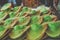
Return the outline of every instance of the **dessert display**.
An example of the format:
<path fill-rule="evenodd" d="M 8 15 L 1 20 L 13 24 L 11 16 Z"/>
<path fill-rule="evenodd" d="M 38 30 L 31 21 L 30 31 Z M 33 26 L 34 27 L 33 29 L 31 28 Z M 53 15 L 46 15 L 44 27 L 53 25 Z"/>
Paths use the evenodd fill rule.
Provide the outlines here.
<path fill-rule="evenodd" d="M 59 36 L 60 36 L 60 20 L 58 20 L 58 17 L 52 13 L 51 9 L 49 8 L 51 7 L 46 7 L 45 5 L 41 5 L 36 8 L 33 8 L 24 6 L 20 6 L 12 7 L 13 6 L 9 3 L 5 4 L 0 10 L 1 10 L 0 13 L 0 40 L 5 39 L 3 40 L 8 40 L 5 38 L 9 38 L 9 40 L 42 40 L 44 37 L 46 35 L 50 37 L 55 38 Z M 23 39 L 23 37 L 24 37 L 24 38 Z"/>

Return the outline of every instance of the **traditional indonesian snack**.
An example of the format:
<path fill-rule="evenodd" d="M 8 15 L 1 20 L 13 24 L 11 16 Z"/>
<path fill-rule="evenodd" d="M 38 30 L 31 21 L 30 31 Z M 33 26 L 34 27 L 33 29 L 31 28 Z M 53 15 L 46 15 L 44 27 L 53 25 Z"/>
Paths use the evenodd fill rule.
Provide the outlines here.
<path fill-rule="evenodd" d="M 17 6 L 12 9 L 14 13 L 15 12 L 19 9 L 19 6 Z"/>
<path fill-rule="evenodd" d="M 27 40 L 40 40 L 43 36 L 47 28 L 48 27 L 44 27 L 43 23 L 42 25 L 40 24 L 35 23 L 30 25 L 31 27 L 27 33 Z"/>
<path fill-rule="evenodd" d="M 12 6 L 11 3 L 8 3 L 2 6 L 4 7 L 1 8 L 0 15 L 0 20 L 4 20 L 8 17 L 9 13 L 10 12 L 12 7 L 10 6 Z"/>
<path fill-rule="evenodd" d="M 53 15 L 43 15 L 42 18 L 43 18 L 43 22 L 55 21 L 57 20 L 57 16 Z"/>
<path fill-rule="evenodd" d="M 3 11 L 11 8 L 12 7 L 11 3 L 8 3 L 4 5 L 3 6 L 1 9 Z"/>
<path fill-rule="evenodd" d="M 60 21 L 55 21 L 57 22 L 48 22 L 48 30 L 46 31 L 47 35 L 54 38 L 55 36 L 55 38 L 59 36 L 60 36 Z"/>
<path fill-rule="evenodd" d="M 5 35 L 6 30 L 5 32 L 5 27 L 2 25 L 0 25 L 0 39 L 3 35 L 4 33 Z"/>
<path fill-rule="evenodd" d="M 32 17 L 31 15 L 31 24 L 36 23 L 41 24 L 42 22 L 43 21 L 41 16 L 37 15 L 33 15 Z"/>
<path fill-rule="evenodd" d="M 22 6 L 17 6 L 12 9 L 14 13 L 15 12 L 17 13 L 20 12 L 22 10 Z"/>
<path fill-rule="evenodd" d="M 8 18 L 10 19 L 5 20 L 3 24 L 0 25 L 0 39 L 6 35 L 7 35 L 7 33 L 9 30 L 10 27 L 11 29 L 14 25 L 15 24 L 14 20 L 16 19 L 12 18 Z"/>
<path fill-rule="evenodd" d="M 42 5 L 38 7 L 37 6 L 37 11 L 41 12 L 40 13 L 40 15 L 51 14 L 50 8 L 43 5 Z"/>
<path fill-rule="evenodd" d="M 36 15 L 37 13 L 37 11 L 32 9 L 33 8 L 23 7 L 21 13 L 20 11 L 19 16 L 25 16 L 32 15 Z"/>
<path fill-rule="evenodd" d="M 9 38 L 9 40 L 41 40 L 44 39 L 45 35 L 49 36 L 49 37 L 55 38 L 57 37 L 60 36 L 60 21 L 58 21 L 58 17 L 56 15 L 54 15 L 51 10 L 50 7 L 47 7 L 43 5 L 40 5 L 39 7 L 36 8 L 30 8 L 25 6 L 16 6 L 16 7 L 12 7 L 12 5 L 10 3 L 5 4 L 4 6 L 1 8 L 1 11 L 0 11 L 0 40 L 3 40 L 4 39 L 4 40 L 7 40 L 7 38 Z M 51 13 L 52 13 L 52 14 Z"/>
<path fill-rule="evenodd" d="M 15 39 L 22 36 L 30 27 L 31 26 L 27 26 L 30 21 L 30 17 L 20 17 L 18 21 L 19 21 L 14 27 L 12 31 L 9 36 L 13 39 Z"/>
<path fill-rule="evenodd" d="M 9 14 L 9 17 L 14 17 L 18 16 L 18 13 L 22 10 L 22 6 L 17 6 L 16 8 L 15 6 Z"/>
<path fill-rule="evenodd" d="M 10 12 L 9 15 L 10 19 L 11 18 L 16 16 L 16 13 L 14 12 Z"/>
<path fill-rule="evenodd" d="M 0 12 L 0 19 L 5 15 L 4 12 Z"/>
<path fill-rule="evenodd" d="M 9 25 L 13 23 L 14 21 L 18 19 L 17 17 L 15 18 L 9 18 L 4 21 L 5 22 L 4 25 Z"/>
<path fill-rule="evenodd" d="M 35 10 L 31 10 L 30 13 L 32 15 L 36 14 L 38 12 Z"/>
<path fill-rule="evenodd" d="M 8 15 L 8 12 L 1 11 L 0 14 L 0 21 L 6 19 Z"/>
<path fill-rule="evenodd" d="M 18 16 L 27 16 L 30 11 L 30 8 L 26 7 L 23 7 L 21 12 L 20 12 Z"/>
<path fill-rule="evenodd" d="M 30 20 L 30 16 L 26 17 L 22 16 L 24 17 L 20 17 L 19 20 L 19 24 L 24 26 L 29 24 Z"/>
<path fill-rule="evenodd" d="M 30 27 L 29 26 L 25 26 L 21 25 L 23 26 L 19 25 L 15 25 L 12 31 L 9 36 L 10 36 L 11 39 L 15 39 L 21 37 Z"/>

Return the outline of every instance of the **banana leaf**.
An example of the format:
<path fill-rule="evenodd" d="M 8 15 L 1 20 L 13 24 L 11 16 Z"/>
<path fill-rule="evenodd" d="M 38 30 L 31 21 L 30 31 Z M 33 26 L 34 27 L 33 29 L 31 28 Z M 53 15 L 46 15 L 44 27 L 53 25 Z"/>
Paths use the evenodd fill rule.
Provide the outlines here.
<path fill-rule="evenodd" d="M 47 35 L 53 38 L 55 38 L 59 36 L 60 34 L 60 21 L 55 21 L 57 22 L 48 22 L 48 30 L 46 31 Z"/>
<path fill-rule="evenodd" d="M 0 39 L 5 32 L 4 29 L 5 31 L 5 27 L 2 25 L 0 25 Z"/>
<path fill-rule="evenodd" d="M 13 8 L 13 12 L 19 13 L 18 12 L 22 11 L 22 6 L 17 6 Z"/>
<path fill-rule="evenodd" d="M 18 17 L 14 17 L 16 18 L 9 18 L 4 21 L 5 22 L 4 25 L 8 25 L 8 26 L 18 20 Z"/>
<path fill-rule="evenodd" d="M 43 22 L 45 22 L 56 21 L 57 20 L 57 16 L 53 15 L 44 15 L 43 18 Z"/>
<path fill-rule="evenodd" d="M 46 28 L 44 24 L 39 24 L 35 23 L 30 25 L 31 27 L 27 33 L 27 40 L 41 40 L 44 35 L 45 31 L 46 31 L 47 27 Z"/>
<path fill-rule="evenodd" d="M 50 8 L 43 5 L 42 5 L 38 7 L 37 6 L 37 11 L 40 11 L 40 14 L 44 15 L 47 14 L 51 14 L 49 13 L 50 9 Z"/>
<path fill-rule="evenodd" d="M 31 26 L 27 26 L 30 21 L 30 17 L 20 17 L 19 19 L 19 23 L 16 24 L 13 29 L 9 36 L 10 36 L 11 39 L 15 39 L 21 37 L 30 27 Z"/>
<path fill-rule="evenodd" d="M 16 19 L 12 18 L 11 19 L 7 19 L 5 20 L 3 25 L 0 25 L 0 38 L 4 37 L 7 33 L 11 27 L 15 25 L 15 21 L 14 20 Z"/>
<path fill-rule="evenodd" d="M 10 4 L 12 3 L 8 3 L 4 5 L 3 6 L 1 9 L 2 10 L 6 10 L 10 8 L 11 8 L 12 5 Z"/>
<path fill-rule="evenodd" d="M 18 13 L 12 11 L 9 13 L 9 17 L 12 18 L 19 16 L 18 15 Z"/>
<path fill-rule="evenodd" d="M 28 25 L 28 24 L 30 21 L 30 16 L 25 17 L 23 16 L 19 18 L 19 24 L 22 25 Z"/>
<path fill-rule="evenodd" d="M 9 13 L 5 12 L 1 11 L 0 14 L 0 21 L 5 19 L 6 17 L 7 19 L 8 14 Z"/>
<path fill-rule="evenodd" d="M 11 39 L 16 39 L 22 36 L 30 27 L 28 26 L 23 26 L 18 25 L 14 26 L 14 27 L 12 31 L 9 36 L 10 36 Z"/>
<path fill-rule="evenodd" d="M 0 12 L 0 19 L 5 15 L 4 12 Z"/>
<path fill-rule="evenodd" d="M 18 16 L 18 14 L 22 9 L 22 7 L 20 6 L 16 6 L 18 7 L 14 7 L 10 13 L 9 12 L 9 16 L 12 17 L 10 18 Z"/>
<path fill-rule="evenodd" d="M 30 13 L 32 15 L 37 13 L 36 10 L 31 10 Z"/>
<path fill-rule="evenodd" d="M 20 8 L 17 6 L 13 8 L 13 12 L 15 12 Z"/>
<path fill-rule="evenodd" d="M 26 16 L 30 13 L 31 9 L 27 7 L 23 7 L 21 13 L 20 11 L 19 16 Z"/>
<path fill-rule="evenodd" d="M 41 24 L 43 20 L 41 16 L 37 15 L 33 15 L 32 17 L 31 15 L 31 24 L 36 23 Z"/>

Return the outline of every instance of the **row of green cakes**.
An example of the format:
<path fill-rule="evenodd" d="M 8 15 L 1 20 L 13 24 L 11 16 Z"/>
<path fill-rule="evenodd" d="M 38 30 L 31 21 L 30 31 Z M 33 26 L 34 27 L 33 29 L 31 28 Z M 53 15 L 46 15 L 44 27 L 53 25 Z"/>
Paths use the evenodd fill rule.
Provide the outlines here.
<path fill-rule="evenodd" d="M 5 35 L 6 37 L 8 30 L 9 32 L 9 29 L 13 27 L 17 21 L 16 22 L 17 18 L 8 18 L 10 19 L 6 19 L 5 22 L 4 20 L 2 24 L 0 24 L 0 39 L 2 39 Z"/>
<path fill-rule="evenodd" d="M 0 20 L 3 20 L 7 17 L 9 12 L 10 12 L 11 4 L 8 3 L 6 4 L 1 8 L 0 15 Z"/>
<path fill-rule="evenodd" d="M 56 15 L 53 15 L 53 14 L 50 9 L 50 8 L 43 5 L 41 5 L 38 7 L 34 9 L 35 8 L 30 8 L 21 6 L 17 6 L 13 8 L 11 4 L 9 3 L 5 4 L 1 9 L 0 14 L 0 38 L 1 40 L 7 38 L 9 37 L 10 40 L 42 40 L 45 34 L 45 33 L 49 36 L 53 38 L 60 36 L 60 31 L 59 33 L 60 30 L 60 26 L 59 28 L 60 22 L 59 20 L 58 22 L 58 19 Z M 23 38 L 20 37 L 25 37 Z M 6 39 L 6 40 L 7 40 L 8 39 Z"/>
<path fill-rule="evenodd" d="M 44 13 L 42 12 L 46 12 L 43 14 L 47 14 L 48 13 L 49 15 L 48 11 L 50 11 L 48 9 L 50 8 L 46 8 L 46 7 L 42 5 L 42 6 L 37 8 L 36 10 L 32 10 L 32 8 L 25 7 L 19 6 L 15 6 L 17 7 L 12 8 L 12 5 L 9 3 L 6 4 L 2 6 L 4 7 L 1 8 L 0 15 L 0 20 L 5 20 L 3 19 L 7 18 L 8 14 L 10 17 L 20 16 L 24 16 L 36 14 L 40 15 Z M 41 8 L 41 7 L 43 7 L 42 11 Z M 46 11 L 44 11 L 45 8 Z M 40 11 L 39 9 L 40 7 Z M 21 11 L 21 12 L 20 13 L 20 11 Z"/>
<path fill-rule="evenodd" d="M 46 31 L 46 34 L 52 38 L 56 38 L 60 36 L 60 21 L 55 21 L 51 22 L 47 22 L 43 23 L 47 26 L 45 27 L 48 27 Z"/>
<path fill-rule="evenodd" d="M 25 31 L 28 30 L 30 27 L 28 25 L 29 22 L 30 22 L 30 17 L 28 16 L 28 17 L 15 17 L 15 18 L 9 18 L 4 21 L 4 23 L 0 25 L 0 29 L 1 31 L 0 32 L 1 35 L 0 35 L 0 39 L 2 39 L 4 36 L 8 36 L 9 35 L 11 39 L 12 38 L 12 39 L 15 39 L 21 36 L 21 35 L 24 34 Z M 6 32 L 10 31 L 9 33 Z M 11 29 L 11 31 L 9 29 Z M 7 34 L 9 34 L 7 35 Z M 28 20 L 27 20 L 28 19 Z M 3 36 L 3 37 L 2 36 Z"/>
<path fill-rule="evenodd" d="M 32 23 L 32 24 L 28 25 L 29 22 L 30 22 L 30 20 L 27 20 L 29 18 L 30 19 L 30 17 L 27 17 L 27 19 L 26 19 L 26 17 L 23 18 L 20 18 L 20 19 L 18 18 L 18 20 L 19 22 L 17 24 L 15 24 L 16 23 L 16 18 L 15 21 L 13 21 L 13 18 L 8 19 L 5 21 L 5 24 L 3 25 L 3 28 L 1 23 L 1 27 L 0 30 L 2 31 L 0 33 L 3 33 L 1 34 L 1 38 L 3 36 L 3 34 L 5 34 L 5 32 L 7 33 L 6 31 L 11 28 L 13 28 L 12 31 L 9 33 L 9 35 L 11 39 L 15 39 L 18 38 L 25 32 L 29 29 L 29 31 L 27 32 L 27 40 L 29 39 L 29 40 L 35 40 L 35 37 L 36 39 L 40 39 L 40 37 L 42 37 L 44 34 L 46 32 L 49 36 L 52 35 L 53 37 L 59 36 L 60 35 L 60 33 L 57 33 L 57 32 L 59 32 L 59 28 L 55 34 L 56 36 L 53 35 L 52 33 L 54 33 L 55 30 L 56 30 L 57 27 L 59 27 L 59 24 L 58 23 L 60 23 L 59 21 L 56 21 L 56 22 L 49 22 L 45 24 L 43 23 L 43 24 L 40 24 L 40 23 Z M 52 31 L 52 33 L 49 33 L 49 31 Z M 24 21 L 26 22 L 24 25 Z M 7 25 L 5 29 L 5 25 Z M 47 28 L 49 29 L 46 31 Z M 22 19 L 24 20 L 22 21 Z M 47 24 L 49 25 L 47 26 Z M 52 28 L 52 27 L 54 27 Z M 21 20 L 20 20 L 21 19 Z M 12 22 L 13 21 L 13 22 Z M 10 24 L 11 24 L 11 25 Z M 10 25 L 10 26 L 9 26 Z M 54 25 L 54 26 L 53 26 Z M 52 26 L 52 27 L 51 27 Z M 56 27 L 56 28 L 55 28 Z M 30 29 L 29 28 L 30 28 Z M 5 31 L 5 32 L 4 32 Z M 57 34 L 56 34 L 57 33 Z M 50 34 L 50 35 L 49 34 Z M 33 37 L 32 37 L 33 36 Z"/>

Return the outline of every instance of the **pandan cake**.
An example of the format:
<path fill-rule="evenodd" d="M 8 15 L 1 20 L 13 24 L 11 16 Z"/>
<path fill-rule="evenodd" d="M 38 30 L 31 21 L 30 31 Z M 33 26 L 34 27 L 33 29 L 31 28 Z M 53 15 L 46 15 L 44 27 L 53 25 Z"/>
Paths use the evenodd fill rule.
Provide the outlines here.
<path fill-rule="evenodd" d="M 8 34 L 6 33 L 10 30 L 9 29 L 13 27 L 15 25 L 12 26 L 10 26 L 16 22 L 12 21 L 16 19 L 12 18 L 8 18 L 10 19 L 6 19 L 3 24 L 0 25 L 0 38 L 4 37 L 4 36 Z"/>
<path fill-rule="evenodd" d="M 47 35 L 54 38 L 54 37 L 58 37 L 60 34 L 60 21 L 55 21 L 57 22 L 48 22 L 48 30 L 46 31 Z"/>
<path fill-rule="evenodd" d="M 6 19 L 8 15 L 7 12 L 1 11 L 0 14 L 0 21 L 5 19 L 5 17 Z"/>
<path fill-rule="evenodd" d="M 31 27 L 29 26 L 27 26 L 30 21 L 30 17 L 21 17 L 20 16 L 19 21 L 14 27 L 12 31 L 9 36 L 11 37 L 9 38 L 15 39 L 21 37 L 24 33 L 25 32 Z"/>
<path fill-rule="evenodd" d="M 43 18 L 43 22 L 55 21 L 57 20 L 57 16 L 53 15 L 44 15 Z"/>
<path fill-rule="evenodd" d="M 37 6 L 37 11 L 40 11 L 40 15 L 43 14 L 41 15 L 50 14 L 50 8 L 43 5 L 42 5 L 38 7 Z"/>
<path fill-rule="evenodd" d="M 47 28 L 46 26 L 45 28 L 43 23 L 42 25 L 40 24 L 35 23 L 30 25 L 31 27 L 27 33 L 27 40 L 40 40 L 43 36 Z"/>
<path fill-rule="evenodd" d="M 3 9 L 3 11 L 8 9 L 11 8 L 11 3 L 8 3 L 4 5 L 3 6 L 1 9 L 2 11 Z"/>
<path fill-rule="evenodd" d="M 31 9 L 27 7 L 23 7 L 21 13 L 20 11 L 19 16 L 26 16 L 30 13 Z"/>
<path fill-rule="evenodd" d="M 33 15 L 35 16 L 31 16 L 31 23 L 33 24 L 34 23 L 38 23 L 39 24 L 43 22 L 41 21 L 43 21 L 41 16 L 37 15 Z"/>

